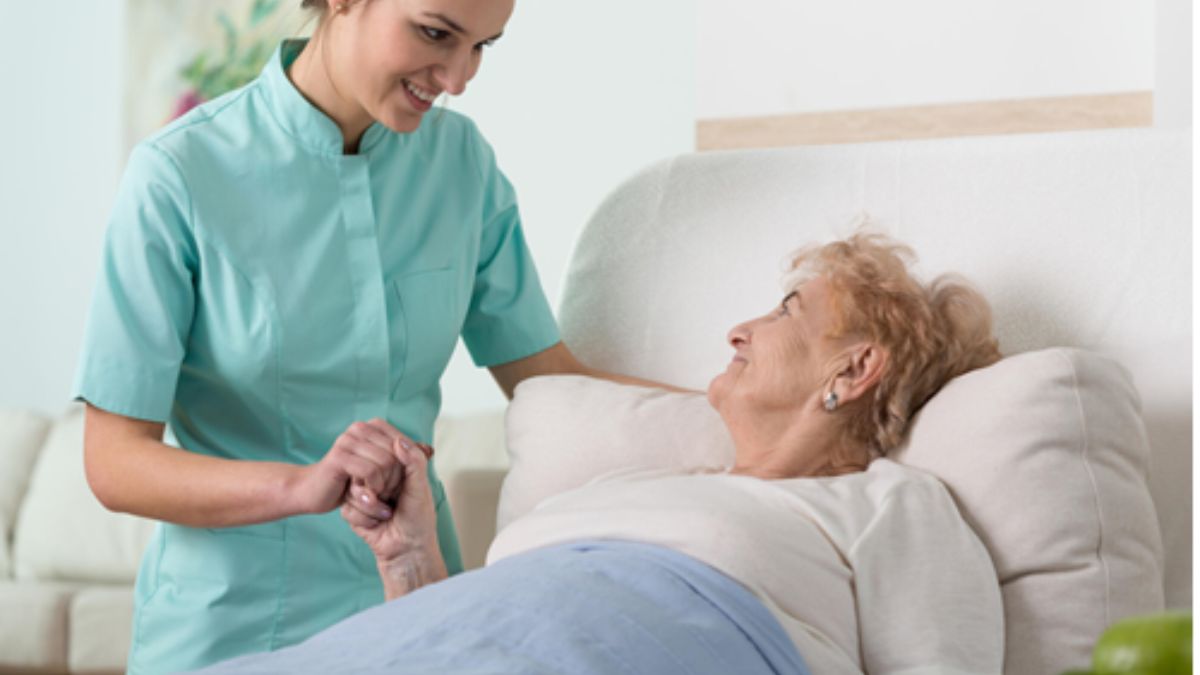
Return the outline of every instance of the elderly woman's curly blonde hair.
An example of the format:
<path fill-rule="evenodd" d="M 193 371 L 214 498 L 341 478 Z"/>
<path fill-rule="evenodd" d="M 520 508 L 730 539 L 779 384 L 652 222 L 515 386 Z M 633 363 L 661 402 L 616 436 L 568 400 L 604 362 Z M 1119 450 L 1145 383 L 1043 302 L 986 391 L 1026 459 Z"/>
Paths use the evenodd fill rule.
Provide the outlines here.
<path fill-rule="evenodd" d="M 829 280 L 836 323 L 833 337 L 851 334 L 871 338 L 889 354 L 887 365 L 871 399 L 863 405 L 848 405 L 843 447 L 848 451 L 865 448 L 882 455 L 902 443 L 911 417 L 946 383 L 962 373 L 994 363 L 1001 357 L 992 329 L 991 310 L 985 298 L 960 277 L 946 274 L 925 285 L 910 275 L 909 264 L 916 258 L 911 249 L 878 233 L 860 233 L 838 242 L 802 249 L 793 257 L 792 268 L 802 280 L 822 275 Z M 835 464 L 853 462 L 856 458 L 835 458 Z"/>

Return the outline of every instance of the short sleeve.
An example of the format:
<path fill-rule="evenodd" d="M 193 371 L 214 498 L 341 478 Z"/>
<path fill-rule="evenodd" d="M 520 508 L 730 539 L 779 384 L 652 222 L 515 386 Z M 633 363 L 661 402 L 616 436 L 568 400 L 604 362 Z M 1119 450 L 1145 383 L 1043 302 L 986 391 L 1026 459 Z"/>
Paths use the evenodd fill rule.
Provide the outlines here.
<path fill-rule="evenodd" d="M 473 133 L 477 159 L 482 172 L 484 219 L 479 258 L 468 312 L 462 330 L 463 339 L 477 367 L 491 366 L 518 360 L 549 348 L 560 340 L 557 325 L 543 291 L 524 237 L 515 193 L 510 183 L 497 166 L 490 147 L 477 132 Z"/>
<path fill-rule="evenodd" d="M 1002 671 L 1004 652 L 1003 611 L 998 578 L 985 548 L 959 514 L 948 492 L 936 482 L 904 483 L 885 499 L 878 512 L 850 550 L 850 562 L 853 569 L 864 671 L 880 675 L 993 675 Z"/>
<path fill-rule="evenodd" d="M 189 227 L 190 202 L 183 178 L 175 163 L 158 148 L 144 144 L 134 149 L 125 171 L 105 235 L 100 268 L 86 324 L 83 344 L 72 395 L 105 410 L 133 418 L 165 422 L 170 412 L 190 330 L 195 302 L 194 280 L 197 263 L 196 246 Z"/>

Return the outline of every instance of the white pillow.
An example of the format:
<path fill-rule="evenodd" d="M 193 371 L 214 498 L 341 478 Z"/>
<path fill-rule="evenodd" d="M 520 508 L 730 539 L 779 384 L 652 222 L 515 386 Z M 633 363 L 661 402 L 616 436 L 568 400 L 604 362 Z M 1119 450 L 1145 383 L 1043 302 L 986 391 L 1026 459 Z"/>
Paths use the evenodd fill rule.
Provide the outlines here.
<path fill-rule="evenodd" d="M 713 468 L 731 465 L 734 453 L 732 442 L 723 423 L 702 394 L 688 394 L 624 385 L 582 376 L 562 375 L 526 379 L 519 384 L 506 414 L 506 441 L 511 466 L 502 486 L 497 515 L 497 531 L 534 508 L 541 500 L 584 484 L 600 474 L 623 468 Z"/>
<path fill-rule="evenodd" d="M 947 384 L 923 409 L 913 423 L 907 444 L 893 455 L 896 460 L 937 475 L 953 493 L 963 514 L 990 551 L 1001 581 L 1006 615 L 1006 672 L 1035 675 L 1088 666 L 1093 645 L 1108 624 L 1129 615 L 1163 608 L 1163 557 L 1159 526 L 1148 487 L 1149 450 L 1138 398 L 1126 369 L 1106 357 L 1076 349 L 1051 349 L 1012 356 L 989 368 L 968 373 Z"/>
<path fill-rule="evenodd" d="M 1146 477 L 1148 451 L 1137 398 L 1126 370 L 1106 357 L 1073 349 L 1053 349 L 1017 355 L 954 380 L 930 401 L 911 425 L 909 442 L 892 457 L 942 478 L 996 562 L 1006 605 L 1006 672 L 1021 675 L 1052 674 L 1087 664 L 1092 644 L 1106 626 L 1123 616 L 1162 608 L 1162 550 Z M 573 376 L 532 378 L 519 385 L 506 417 L 511 468 L 502 489 L 498 513 L 499 529 L 531 509 L 542 499 L 583 484 L 598 474 L 625 467 L 678 468 L 725 466 L 732 462 L 733 447 L 725 427 L 703 395 L 671 393 Z"/>

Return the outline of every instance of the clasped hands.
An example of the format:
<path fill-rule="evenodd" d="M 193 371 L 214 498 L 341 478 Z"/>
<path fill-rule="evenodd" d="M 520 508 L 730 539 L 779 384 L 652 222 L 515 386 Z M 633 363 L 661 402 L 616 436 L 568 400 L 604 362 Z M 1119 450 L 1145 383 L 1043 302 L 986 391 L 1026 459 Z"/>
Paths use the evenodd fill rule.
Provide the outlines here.
<path fill-rule="evenodd" d="M 383 419 L 352 423 L 319 462 L 304 468 L 299 488 L 307 503 L 303 509 L 308 512 L 324 512 L 340 506 L 342 515 L 354 532 L 368 544 L 374 553 L 388 600 L 447 576 L 438 543 L 436 511 L 427 472 L 428 462 L 433 452 L 430 446 L 414 442 Z"/>

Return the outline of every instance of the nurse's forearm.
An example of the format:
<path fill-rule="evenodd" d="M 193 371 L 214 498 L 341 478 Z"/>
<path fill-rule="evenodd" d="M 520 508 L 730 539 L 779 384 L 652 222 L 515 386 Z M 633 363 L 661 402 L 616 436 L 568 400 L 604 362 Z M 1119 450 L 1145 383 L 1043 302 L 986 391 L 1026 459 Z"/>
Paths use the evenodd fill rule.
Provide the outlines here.
<path fill-rule="evenodd" d="M 690 390 L 659 382 L 584 367 L 579 374 L 624 384 L 653 388 L 657 388 L 680 393 L 697 393 L 693 390 Z"/>
<path fill-rule="evenodd" d="M 100 501 L 111 510 L 193 527 L 228 527 L 261 523 L 299 514 L 300 510 L 289 499 L 290 488 L 299 467 L 280 463 L 219 459 L 201 455 L 153 441 L 138 441 L 115 451 L 104 470 L 89 471 L 89 482 Z"/>
<path fill-rule="evenodd" d="M 545 350 L 519 360 L 490 367 L 491 373 L 507 397 L 511 399 L 517 385 L 525 379 L 538 376 L 560 374 L 575 374 L 604 379 L 624 384 L 663 389 L 676 392 L 691 393 L 691 391 L 667 384 L 600 370 L 586 366 L 577 359 L 564 343 L 560 342 Z"/>
<path fill-rule="evenodd" d="M 224 527 L 262 523 L 302 512 L 291 488 L 299 479 L 303 467 L 281 463 L 231 460 L 208 457 L 169 446 L 161 442 L 162 425 L 121 417 L 89 406 L 85 428 L 85 469 L 89 484 L 101 503 L 110 510 L 196 527 Z"/>

